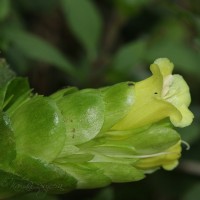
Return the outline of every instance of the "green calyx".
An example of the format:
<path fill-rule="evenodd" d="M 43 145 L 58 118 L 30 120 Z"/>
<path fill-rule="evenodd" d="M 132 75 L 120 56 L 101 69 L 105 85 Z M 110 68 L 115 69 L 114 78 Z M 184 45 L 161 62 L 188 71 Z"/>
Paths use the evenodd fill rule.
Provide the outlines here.
<path fill-rule="evenodd" d="M 153 76 L 139 82 L 126 82 L 98 89 L 89 89 L 79 90 L 75 88 L 67 88 L 59 91 L 48 97 L 32 94 L 28 86 L 27 81 L 21 78 L 9 78 L 0 85 L 0 179 L 0 198 L 5 198 L 16 194 L 29 192 L 37 190 L 52 193 L 61 193 L 76 189 L 103 187 L 113 182 L 125 182 L 136 181 L 144 178 L 146 173 L 150 173 L 162 167 L 167 170 L 171 170 L 177 166 L 181 153 L 181 139 L 179 134 L 175 131 L 174 127 L 184 127 L 191 124 L 193 115 L 188 108 L 191 100 L 188 86 L 180 75 L 172 75 L 173 65 L 167 58 L 159 58 L 150 66 Z"/>

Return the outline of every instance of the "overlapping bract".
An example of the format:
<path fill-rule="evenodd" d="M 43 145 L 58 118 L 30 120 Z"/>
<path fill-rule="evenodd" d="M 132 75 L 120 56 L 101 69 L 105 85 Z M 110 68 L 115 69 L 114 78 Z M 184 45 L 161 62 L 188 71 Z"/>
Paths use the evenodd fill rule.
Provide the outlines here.
<path fill-rule="evenodd" d="M 103 88 L 79 90 L 75 88 L 69 88 L 61 90 L 48 97 L 37 95 L 32 95 L 26 81 L 20 78 L 13 78 L 0 86 L 0 101 L 1 105 L 0 118 L 0 197 L 4 198 L 15 194 L 38 190 L 53 193 L 62 193 L 78 188 L 93 188 L 105 186 L 113 182 L 123 182 L 136 181 L 144 178 L 145 174 L 152 172 L 161 167 L 170 170 L 176 166 L 181 153 L 181 137 L 172 127 L 184 127 L 192 123 L 193 115 L 188 109 L 191 100 L 188 86 L 180 75 L 172 75 L 173 65 L 168 59 L 159 58 L 151 66 L 152 76 L 140 82 L 126 82 Z"/>

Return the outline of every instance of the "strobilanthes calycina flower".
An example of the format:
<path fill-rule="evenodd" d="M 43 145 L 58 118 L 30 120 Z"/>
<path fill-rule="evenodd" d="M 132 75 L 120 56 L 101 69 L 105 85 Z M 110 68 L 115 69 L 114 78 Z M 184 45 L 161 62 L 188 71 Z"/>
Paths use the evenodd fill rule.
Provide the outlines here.
<path fill-rule="evenodd" d="M 6 81 L 1 81 L 0 88 L 0 197 L 5 198 L 13 195 L 37 190 L 52 193 L 61 193 L 76 189 L 103 187 L 113 182 L 125 182 L 136 181 L 144 178 L 146 173 L 150 173 L 162 167 L 167 170 L 171 170 L 177 166 L 181 153 L 181 138 L 173 127 L 184 127 L 190 125 L 194 116 L 188 108 L 191 100 L 188 86 L 180 75 L 172 75 L 173 65 L 167 58 L 158 58 L 150 67 L 153 76 L 139 82 L 125 82 L 98 89 L 88 89 L 80 90 L 72 87 L 61 90 L 48 97 L 32 94 L 25 79 L 10 76 Z M 1 61 L 0 70 L 6 69 L 5 63 Z"/>

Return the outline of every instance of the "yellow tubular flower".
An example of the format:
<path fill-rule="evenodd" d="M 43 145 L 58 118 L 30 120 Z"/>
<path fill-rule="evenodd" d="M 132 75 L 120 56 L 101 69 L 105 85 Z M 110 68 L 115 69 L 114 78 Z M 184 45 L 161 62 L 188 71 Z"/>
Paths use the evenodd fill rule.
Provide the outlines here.
<path fill-rule="evenodd" d="M 150 67 L 151 71 L 153 75 L 147 79 L 139 82 L 135 83 L 135 102 L 127 116 L 126 116 L 120 121 L 112 127 L 112 130 L 128 130 L 141 127 L 161 120 L 165 118 L 169 117 L 172 124 L 177 127 L 184 127 L 190 125 L 193 119 L 193 114 L 188 108 L 191 101 L 188 85 L 180 75 L 171 75 L 174 65 L 166 58 L 158 58 Z"/>
<path fill-rule="evenodd" d="M 152 168 L 153 169 L 154 169 L 161 166 L 166 170 L 171 170 L 175 168 L 178 164 L 179 163 L 178 160 L 180 158 L 181 154 L 181 141 L 178 141 L 175 145 L 166 150 L 165 152 L 161 152 L 159 156 L 159 152 L 158 154 L 154 156 L 154 155 L 147 158 L 140 159 L 136 165 L 137 167 L 141 169 L 148 170 Z"/>

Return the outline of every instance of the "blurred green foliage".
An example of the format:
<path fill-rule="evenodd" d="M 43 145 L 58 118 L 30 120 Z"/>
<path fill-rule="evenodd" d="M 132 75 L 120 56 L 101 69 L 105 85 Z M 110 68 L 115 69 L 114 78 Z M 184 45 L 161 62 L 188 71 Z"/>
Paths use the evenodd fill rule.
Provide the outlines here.
<path fill-rule="evenodd" d="M 139 80 L 147 76 L 149 64 L 159 57 L 168 57 L 175 65 L 175 72 L 182 74 L 190 86 L 193 101 L 191 107 L 195 115 L 195 121 L 191 126 L 181 131 L 183 139 L 191 144 L 190 151 L 183 150 L 183 155 L 179 167 L 171 173 L 160 171 L 140 182 L 125 184 L 114 184 L 109 187 L 101 189 L 84 191 L 77 191 L 64 195 L 60 195 L 57 199 L 114 200 L 150 199 L 155 200 L 192 200 L 200 198 L 200 153 L 200 103 L 199 99 L 200 93 L 199 87 L 200 83 L 200 0 L 194 0 L 68 0 L 0 0 L 0 57 L 6 58 L 12 69 L 20 75 L 28 76 L 32 86 L 39 93 L 48 94 L 66 85 L 75 85 L 82 88 L 87 87 L 97 87 L 126 80 Z M 30 194 L 19 199 L 34 199 L 36 194 Z M 40 195 L 39 199 L 51 199 L 47 196 Z"/>

